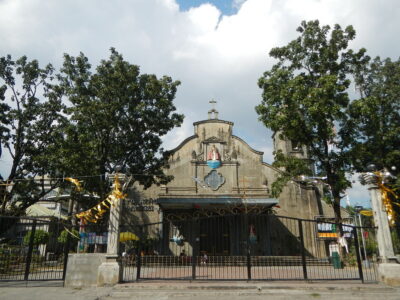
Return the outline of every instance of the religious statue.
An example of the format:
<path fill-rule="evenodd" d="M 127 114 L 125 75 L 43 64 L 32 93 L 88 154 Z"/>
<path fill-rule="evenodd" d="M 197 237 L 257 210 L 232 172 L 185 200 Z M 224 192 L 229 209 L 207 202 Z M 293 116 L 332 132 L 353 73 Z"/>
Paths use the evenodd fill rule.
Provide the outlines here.
<path fill-rule="evenodd" d="M 220 154 L 217 148 L 213 145 L 208 153 L 207 158 L 207 164 L 210 168 L 214 169 L 219 167 L 221 164 L 221 159 Z"/>
<path fill-rule="evenodd" d="M 220 160 L 220 155 L 218 150 L 215 146 L 214 144 L 208 154 L 207 160 Z"/>

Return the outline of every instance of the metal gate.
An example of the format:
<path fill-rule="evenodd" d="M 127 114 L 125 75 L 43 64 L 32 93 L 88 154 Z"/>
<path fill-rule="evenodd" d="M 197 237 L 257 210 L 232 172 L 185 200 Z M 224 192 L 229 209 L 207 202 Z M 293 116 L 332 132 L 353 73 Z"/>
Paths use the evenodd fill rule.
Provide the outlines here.
<path fill-rule="evenodd" d="M 57 220 L 39 218 L 19 217 L 10 217 L 0 216 L 0 281 L 35 281 L 64 280 L 70 242 L 70 234 L 64 233 L 66 226 L 61 222 Z"/>
<path fill-rule="evenodd" d="M 240 214 L 238 215 L 218 215 L 205 218 L 172 219 L 159 223 L 140 225 L 126 225 L 120 229 L 133 237 L 121 244 L 122 251 L 123 281 L 146 280 L 156 279 L 161 280 L 329 280 L 359 280 L 363 282 L 377 282 L 377 268 L 375 248 L 374 228 L 362 228 L 347 224 L 336 224 L 325 221 L 306 220 L 267 214 L 258 215 Z M 343 248 L 334 242 L 340 228 L 344 234 Z M 367 244 L 372 246 L 361 248 L 360 243 L 361 231 L 367 239 Z"/>

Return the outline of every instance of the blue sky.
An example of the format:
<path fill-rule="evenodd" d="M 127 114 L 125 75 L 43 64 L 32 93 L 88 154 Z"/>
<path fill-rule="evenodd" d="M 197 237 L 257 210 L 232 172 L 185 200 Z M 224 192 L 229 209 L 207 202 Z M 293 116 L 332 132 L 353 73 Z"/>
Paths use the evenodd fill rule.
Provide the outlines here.
<path fill-rule="evenodd" d="M 185 115 L 184 124 L 164 137 L 164 149 L 172 149 L 193 133 L 193 122 L 206 119 L 210 99 L 218 100 L 216 107 L 221 119 L 234 122 L 233 133 L 242 138 L 253 148 L 264 152 L 264 161 L 271 164 L 273 156 L 272 133 L 259 122 L 254 107 L 261 102 L 261 91 L 257 85 L 258 78 L 275 63 L 268 55 L 271 48 L 285 45 L 297 37 L 296 29 L 302 21 L 319 19 L 321 24 L 339 24 L 343 27 L 353 25 L 357 32 L 357 38 L 348 46 L 355 50 L 365 46 L 370 56 L 398 58 L 400 51 L 399 33 L 400 29 L 400 6 L 397 0 L 385 0 L 385 6 L 379 0 L 323 0 L 215 0 L 211 1 L 191 0 L 66 0 L 62 1 L 46 0 L 0 0 L 0 10 L 2 14 L 0 21 L 0 57 L 9 54 L 16 58 L 26 54 L 29 59 L 38 59 L 42 66 L 50 62 L 58 69 L 61 65 L 64 52 L 76 57 L 82 51 L 93 65 L 108 57 L 110 47 L 115 47 L 128 61 L 141 67 L 141 72 L 168 76 L 183 83 L 178 87 L 175 104 L 179 112 Z M 348 190 L 350 203 L 370 206 L 368 192 L 359 182 L 355 175 L 353 188 Z M 5 155 L 0 158 L 0 173 L 5 175 L 10 166 L 10 158 Z"/>
<path fill-rule="evenodd" d="M 212 4 L 220 10 L 223 15 L 230 15 L 236 13 L 238 9 L 237 5 L 239 4 L 239 1 L 225 0 L 212 0 L 208 1 L 204 0 L 177 0 L 178 5 L 179 3 L 180 9 L 181 11 L 185 11 L 188 10 L 193 7 L 197 7 L 205 3 L 210 3 Z"/>

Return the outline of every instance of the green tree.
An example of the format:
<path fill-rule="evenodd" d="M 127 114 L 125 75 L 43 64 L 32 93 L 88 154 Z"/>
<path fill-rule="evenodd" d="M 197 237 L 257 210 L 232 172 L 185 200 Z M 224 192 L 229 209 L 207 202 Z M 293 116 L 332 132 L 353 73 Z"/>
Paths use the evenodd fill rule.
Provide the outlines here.
<path fill-rule="evenodd" d="M 61 232 L 57 239 L 58 243 L 62 244 L 66 244 L 67 242 L 68 234 L 69 236 L 69 249 L 76 249 L 76 247 L 80 239 L 79 232 L 75 229 L 73 229 L 69 231 L 65 230 L 61 231 Z"/>
<path fill-rule="evenodd" d="M 303 22 L 297 30 L 301 35 L 284 47 L 273 48 L 269 55 L 279 61 L 259 79 L 259 87 L 263 89 L 262 102 L 256 108 L 260 120 L 269 128 L 275 132 L 280 132 L 284 137 L 298 142 L 308 148 L 311 158 L 315 160 L 317 167 L 318 175 L 327 177 L 326 182 L 331 188 L 333 198 L 332 202 L 337 222 L 341 219 L 340 210 L 341 193 L 345 191 L 351 184 L 345 177 L 346 172 L 350 170 L 351 165 L 342 141 L 344 132 L 335 130 L 335 126 L 341 127 L 347 120 L 346 109 L 350 101 L 347 91 L 350 85 L 349 76 L 356 67 L 363 64 L 369 59 L 365 54 L 365 48 L 357 52 L 347 49 L 349 42 L 355 38 L 355 31 L 351 25 L 343 29 L 338 24 L 332 29 L 328 26 L 320 26 L 319 21 Z"/>
<path fill-rule="evenodd" d="M 102 60 L 93 73 L 88 58 L 81 54 L 75 58 L 67 54 L 64 57 L 64 63 L 58 78 L 60 82 L 58 89 L 55 93 L 62 94 L 68 99 L 69 103 L 67 111 L 71 122 L 66 131 L 66 137 L 63 145 L 66 173 L 75 176 L 103 174 L 114 171 L 115 166 L 121 166 L 123 171 L 131 173 L 134 179 L 147 187 L 154 183 L 163 183 L 170 179 L 161 171 L 165 163 L 161 137 L 174 127 L 181 125 L 184 116 L 173 112 L 176 110 L 173 101 L 180 81 L 173 81 L 168 75 L 158 79 L 155 75 L 141 74 L 138 66 L 131 64 L 123 59 L 122 55 L 112 48 L 109 60 Z M 95 181 L 89 190 L 97 189 L 99 193 L 104 193 L 105 185 Z"/>
<path fill-rule="evenodd" d="M 378 56 L 376 58 L 357 72 L 356 77 L 358 90 L 359 88 L 361 98 L 351 102 L 348 110 L 351 118 L 347 124 L 347 127 L 357 128 L 355 137 L 347 141 L 350 146 L 354 165 L 357 171 L 365 171 L 365 167 L 372 163 L 379 169 L 387 168 L 395 175 L 400 174 L 400 63 L 400 59 L 396 61 L 392 61 L 388 58 L 382 61 Z M 395 171 L 391 168 L 396 167 Z"/>
<path fill-rule="evenodd" d="M 393 61 L 389 58 L 382 60 L 377 56 L 374 60 L 357 70 L 356 77 L 356 81 L 357 87 L 360 92 L 360 98 L 351 103 L 348 110 L 351 118 L 347 125 L 347 131 L 350 128 L 357 128 L 355 137 L 347 141 L 349 146 L 353 164 L 357 171 L 363 172 L 369 164 L 374 164 L 378 170 L 386 169 L 396 176 L 397 180 L 388 181 L 389 186 L 397 193 L 398 199 L 389 195 L 395 203 L 400 203 L 400 59 Z M 400 207 L 394 204 L 393 207 L 399 217 L 400 211 Z M 398 216 L 396 224 L 399 224 L 400 220 Z M 400 237 L 400 226 L 397 231 Z"/>
<path fill-rule="evenodd" d="M 10 55 L 0 58 L 0 139 L 1 147 L 10 153 L 12 161 L 8 176 L 3 176 L 1 188 L 1 214 L 20 214 L 29 206 L 37 201 L 59 185 L 58 181 L 46 181 L 44 175 L 53 176 L 58 168 L 57 159 L 58 144 L 62 137 L 62 129 L 65 119 L 62 115 L 63 106 L 58 96 L 54 98 L 54 93 L 49 88 L 52 80 L 53 68 L 50 64 L 41 69 L 37 60 L 30 61 L 24 56 L 14 62 Z M 14 209 L 6 211 L 7 205 L 11 199 L 19 201 L 13 201 Z M 4 184 L 11 184 L 8 188 Z"/>
<path fill-rule="evenodd" d="M 49 233 L 43 230 L 37 229 L 35 232 L 33 240 L 33 245 L 37 246 L 42 244 L 46 244 L 49 240 Z M 32 231 L 28 231 L 26 235 L 24 237 L 23 241 L 25 245 L 29 245 L 32 233 Z"/>
<path fill-rule="evenodd" d="M 282 171 L 277 178 L 272 184 L 271 192 L 273 197 L 278 197 L 286 185 L 288 181 L 303 175 L 312 175 L 309 164 L 306 160 L 291 156 L 284 155 L 281 150 L 274 153 L 274 161 L 272 165 L 277 168 L 280 168 Z"/>

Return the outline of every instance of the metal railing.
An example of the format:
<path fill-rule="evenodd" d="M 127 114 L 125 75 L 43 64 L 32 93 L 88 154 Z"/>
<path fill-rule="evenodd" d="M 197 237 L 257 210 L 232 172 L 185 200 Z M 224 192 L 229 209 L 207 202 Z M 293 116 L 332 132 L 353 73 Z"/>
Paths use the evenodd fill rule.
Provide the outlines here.
<path fill-rule="evenodd" d="M 0 281 L 18 281 L 22 280 L 26 281 L 37 280 L 63 280 L 65 277 L 65 273 L 70 241 L 69 235 L 65 235 L 65 239 L 60 238 L 61 233 L 67 226 L 57 220 L 50 219 L 22 217 L 8 217 L 0 216 Z"/>
<path fill-rule="evenodd" d="M 125 226 L 120 230 L 133 233 L 137 238 L 121 244 L 122 251 L 123 281 L 160 279 L 207 280 L 359 280 L 363 282 L 373 282 L 377 280 L 376 248 L 371 245 L 367 251 L 360 251 L 360 228 L 347 224 L 346 242 L 347 247 L 332 249 L 332 242 L 336 240 L 332 231 L 330 235 L 320 235 L 320 228 L 329 228 L 329 226 L 317 226 L 326 221 L 307 220 L 263 214 L 265 215 L 247 215 L 215 216 L 207 218 L 166 221 L 161 223 Z M 364 228 L 363 232 L 368 232 L 369 245 L 375 243 L 374 228 Z M 332 227 L 338 232 L 341 225 L 336 224 Z M 333 250 L 338 250 L 338 256 L 333 255 Z M 368 257 L 362 257 L 363 253 L 368 253 Z"/>

